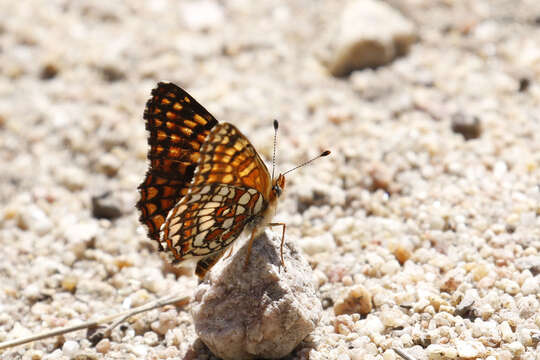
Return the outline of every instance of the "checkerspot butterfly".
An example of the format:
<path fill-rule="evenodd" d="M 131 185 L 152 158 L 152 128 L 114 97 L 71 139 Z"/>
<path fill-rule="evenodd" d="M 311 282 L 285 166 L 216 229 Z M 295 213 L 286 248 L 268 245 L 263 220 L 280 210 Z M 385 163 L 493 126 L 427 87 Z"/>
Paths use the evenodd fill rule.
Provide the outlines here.
<path fill-rule="evenodd" d="M 144 180 L 139 187 L 141 197 L 137 204 L 140 214 L 140 220 L 148 229 L 148 236 L 158 242 L 160 251 L 167 251 L 172 262 L 177 263 L 188 258 L 199 258 L 195 273 L 201 278 L 219 260 L 226 250 L 245 228 L 250 228 L 251 232 L 247 263 L 253 239 L 264 225 L 282 225 L 285 234 L 285 224 L 269 223 L 285 184 L 284 174 L 280 174 L 277 178 L 271 177 L 266 166 L 247 138 L 232 124 L 219 122 L 203 107 L 184 90 L 172 83 L 159 83 L 146 105 L 144 116 L 149 137 L 149 169 Z M 329 151 L 325 151 L 321 156 L 329 155 Z M 274 127 L 277 131 L 278 124 L 275 120 Z"/>

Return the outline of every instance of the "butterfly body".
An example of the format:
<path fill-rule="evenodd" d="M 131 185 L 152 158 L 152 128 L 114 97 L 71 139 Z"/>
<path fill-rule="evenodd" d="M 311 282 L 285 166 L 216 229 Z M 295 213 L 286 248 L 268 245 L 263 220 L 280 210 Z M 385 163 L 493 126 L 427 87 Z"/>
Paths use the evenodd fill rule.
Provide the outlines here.
<path fill-rule="evenodd" d="M 141 214 L 140 221 L 147 226 L 149 237 L 158 242 L 160 250 L 166 250 L 170 260 L 175 263 L 192 258 L 200 259 L 197 264 L 196 274 L 201 277 L 217 262 L 227 248 L 247 229 L 251 231 L 251 240 L 266 225 L 270 222 L 285 184 L 284 175 L 272 180 L 265 165 L 247 138 L 232 124 L 220 123 L 188 94 L 173 83 L 159 83 L 147 104 L 144 116 L 149 134 L 149 154 L 150 166 L 145 179 L 139 187 L 141 198 L 137 204 Z"/>

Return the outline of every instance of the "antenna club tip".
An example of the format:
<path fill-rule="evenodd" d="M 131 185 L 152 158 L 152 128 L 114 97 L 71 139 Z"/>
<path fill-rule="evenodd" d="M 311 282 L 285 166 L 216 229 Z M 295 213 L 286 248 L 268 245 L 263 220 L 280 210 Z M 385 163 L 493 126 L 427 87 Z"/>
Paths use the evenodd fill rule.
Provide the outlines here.
<path fill-rule="evenodd" d="M 279 123 L 277 119 L 274 119 L 273 122 L 273 126 L 275 130 L 277 130 L 279 126 Z"/>
<path fill-rule="evenodd" d="M 330 150 L 326 150 L 320 155 L 322 157 L 327 156 L 332 153 L 331 152 Z"/>

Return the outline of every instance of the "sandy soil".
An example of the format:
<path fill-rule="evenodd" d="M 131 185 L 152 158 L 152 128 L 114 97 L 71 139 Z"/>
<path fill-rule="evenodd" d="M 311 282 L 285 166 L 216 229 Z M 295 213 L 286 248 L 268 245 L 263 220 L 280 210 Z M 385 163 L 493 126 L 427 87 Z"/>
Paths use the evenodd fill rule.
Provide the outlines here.
<path fill-rule="evenodd" d="M 342 79 L 330 77 L 315 55 L 346 5 L 340 1 L 114 1 L 4 1 L 0 2 L 0 150 L 0 338 L 0 342 L 122 311 L 172 293 L 192 295 L 197 282 L 190 269 L 178 278 L 167 269 L 136 218 L 137 187 L 146 171 L 147 142 L 142 113 L 150 91 L 158 81 L 172 81 L 184 87 L 219 120 L 231 122 L 243 131 L 266 160 L 272 154 L 272 118 L 281 120 L 277 165 L 283 171 L 329 147 L 333 155 L 288 176 L 286 192 L 274 220 L 287 222 L 287 239 L 303 249 L 314 270 L 325 311 L 319 326 L 288 359 L 399 359 L 393 348 L 403 349 L 416 359 L 443 358 L 537 359 L 540 352 L 540 42 L 540 5 L 539 1 L 395 0 L 388 2 L 416 24 L 419 39 L 408 54 L 386 66 L 356 72 Z M 1 352 L 2 359 L 113 359 L 212 358 L 195 334 L 188 311 L 169 307 L 136 316 L 93 347 L 83 330 Z M 372 308 L 368 315 L 335 315 L 333 305 L 359 284 L 372 297 Z M 457 123 L 465 121 L 474 124 L 475 138 L 465 140 Z M 102 194 L 114 209 L 96 209 L 91 199 Z"/>

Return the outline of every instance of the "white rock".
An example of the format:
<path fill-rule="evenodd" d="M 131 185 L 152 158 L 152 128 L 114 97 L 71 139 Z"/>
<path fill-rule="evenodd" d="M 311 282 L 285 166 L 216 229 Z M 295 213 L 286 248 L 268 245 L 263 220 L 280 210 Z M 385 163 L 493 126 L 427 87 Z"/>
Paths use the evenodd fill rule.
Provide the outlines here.
<path fill-rule="evenodd" d="M 222 6 L 218 2 L 205 0 L 200 1 L 184 3 L 181 7 L 181 13 L 184 21 L 188 28 L 198 31 L 220 26 L 223 22 L 225 17 Z"/>
<path fill-rule="evenodd" d="M 141 358 L 144 358 L 146 355 L 148 351 L 148 347 L 146 345 L 138 344 L 137 344 L 132 346 L 131 345 L 130 349 L 132 353 Z"/>
<path fill-rule="evenodd" d="M 53 226 L 52 222 L 46 214 L 38 206 L 34 205 L 30 205 L 27 209 L 25 215 L 21 216 L 20 220 L 23 226 L 33 231 L 38 235 L 42 236 L 50 232 Z"/>
<path fill-rule="evenodd" d="M 148 332 L 144 333 L 143 340 L 144 338 L 144 343 L 150 346 L 154 346 L 158 344 L 159 343 L 159 339 L 157 334 L 155 332 L 151 331 L 146 331 Z"/>
<path fill-rule="evenodd" d="M 364 335 L 372 336 L 375 334 L 380 334 L 384 331 L 384 326 L 380 319 L 376 316 L 370 313 L 365 320 L 362 320 L 356 323 L 357 327 L 361 334 L 366 334 Z"/>
<path fill-rule="evenodd" d="M 525 348 L 520 342 L 516 341 L 508 344 L 503 344 L 503 348 L 508 350 L 512 353 L 514 357 L 518 357 L 524 352 Z"/>
<path fill-rule="evenodd" d="M 388 309 L 390 310 L 385 310 L 381 311 L 380 316 L 380 318 L 385 327 L 388 327 L 393 328 L 398 327 L 405 326 L 408 317 L 400 311 L 393 309 Z"/>
<path fill-rule="evenodd" d="M 507 321 L 503 321 L 498 327 L 502 340 L 507 343 L 515 341 L 516 337 L 516 336 L 512 331 L 511 327 Z"/>
<path fill-rule="evenodd" d="M 383 356 L 383 360 L 394 360 L 398 359 L 398 355 L 391 349 L 387 349 L 382 355 Z"/>
<path fill-rule="evenodd" d="M 335 249 L 336 245 L 334 239 L 334 238 L 331 234 L 326 232 L 318 236 L 301 238 L 300 245 L 302 249 L 305 253 L 309 255 L 313 255 L 319 253 L 329 252 Z"/>
<path fill-rule="evenodd" d="M 192 313 L 196 332 L 200 338 L 216 356 L 225 359 L 279 358 L 288 355 L 315 327 L 319 320 L 322 309 L 321 303 L 316 295 L 312 271 L 309 265 L 292 246 L 292 242 L 287 242 L 284 251 L 285 271 L 280 262 L 279 244 L 282 238 L 267 230 L 254 241 L 248 267 L 244 269 L 247 246 L 243 246 L 239 251 L 229 258 L 219 261 L 198 287 L 192 303 Z"/>
<path fill-rule="evenodd" d="M 338 299 L 334 305 L 334 315 L 349 314 L 357 314 L 366 315 L 371 311 L 372 307 L 372 297 L 369 291 L 363 286 L 358 284 L 347 289 L 347 291 Z"/>
<path fill-rule="evenodd" d="M 169 329 L 173 329 L 177 325 L 178 321 L 177 322 L 178 316 L 177 311 L 173 309 L 168 311 L 160 313 L 157 321 L 153 322 L 151 325 L 152 330 L 161 335 L 165 335 Z"/>
<path fill-rule="evenodd" d="M 344 76 L 356 69 L 379 66 L 392 61 L 395 57 L 407 53 L 410 46 L 416 38 L 414 25 L 395 10 L 384 2 L 372 0 L 351 1 L 345 8 L 340 19 L 339 29 L 331 45 L 333 52 L 330 60 L 329 69 L 333 76 Z"/>
<path fill-rule="evenodd" d="M 501 280 L 500 281 L 497 285 L 501 288 L 507 293 L 512 295 L 516 295 L 520 290 L 518 283 L 512 280 L 506 278 Z"/>
<path fill-rule="evenodd" d="M 485 348 L 483 344 L 477 341 L 470 341 L 456 340 L 456 344 L 458 355 L 463 358 L 475 358 L 481 355 L 485 350 Z"/>
<path fill-rule="evenodd" d="M 428 355 L 429 359 L 454 359 L 458 357 L 458 351 L 453 347 L 448 345 L 432 344 L 427 347 L 426 351 Z"/>
<path fill-rule="evenodd" d="M 65 186 L 68 190 L 75 191 L 83 189 L 87 185 L 88 177 L 84 171 L 79 168 L 72 166 L 62 166 L 55 169 L 58 182 Z"/>
<path fill-rule="evenodd" d="M 22 360 L 41 360 L 44 356 L 44 355 L 43 351 L 39 350 L 31 349 L 24 353 Z"/>
<path fill-rule="evenodd" d="M 540 293 L 540 275 L 535 277 L 526 278 L 521 287 L 521 292 L 525 295 L 534 295 Z"/>
<path fill-rule="evenodd" d="M 75 356 L 75 355 L 80 348 L 79 343 L 75 341 L 69 340 L 63 344 L 62 349 L 63 354 L 69 357 L 71 357 Z"/>

